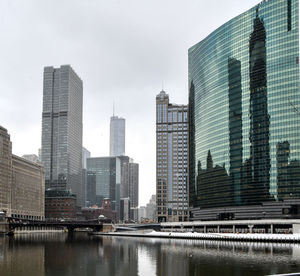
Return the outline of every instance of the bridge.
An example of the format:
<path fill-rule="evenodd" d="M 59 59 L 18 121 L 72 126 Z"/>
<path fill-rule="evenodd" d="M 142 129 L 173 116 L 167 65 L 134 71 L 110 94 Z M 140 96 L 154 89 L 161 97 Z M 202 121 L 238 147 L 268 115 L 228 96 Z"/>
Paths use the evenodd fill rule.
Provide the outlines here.
<path fill-rule="evenodd" d="M 82 221 L 76 220 L 71 221 L 69 220 L 50 221 L 46 220 L 44 221 L 32 220 L 28 220 L 11 218 L 7 218 L 7 222 L 8 228 L 7 234 L 13 235 L 16 229 L 25 229 L 29 231 L 31 230 L 38 229 L 56 228 L 67 229 L 70 234 L 76 229 L 85 229 L 87 228 L 97 232 L 102 231 L 104 223 L 111 223 L 111 220 L 105 219 L 97 220 L 86 220 Z"/>

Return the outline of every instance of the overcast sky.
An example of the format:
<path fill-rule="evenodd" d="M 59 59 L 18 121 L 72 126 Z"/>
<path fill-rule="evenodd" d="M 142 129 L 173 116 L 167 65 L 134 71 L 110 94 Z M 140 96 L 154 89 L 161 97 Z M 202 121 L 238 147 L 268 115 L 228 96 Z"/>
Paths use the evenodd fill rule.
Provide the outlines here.
<path fill-rule="evenodd" d="M 41 144 L 42 87 L 43 66 L 58 66 L 65 64 L 70 64 L 83 81 L 84 87 L 83 120 L 83 145 L 91 152 L 93 157 L 109 155 L 109 121 L 115 101 L 115 114 L 126 118 L 126 153 L 140 164 L 140 205 L 145 205 L 155 191 L 155 97 L 160 91 L 164 82 L 164 90 L 169 94 L 171 102 L 179 104 L 187 104 L 188 78 L 188 48 L 203 39 L 211 32 L 224 23 L 257 4 L 257 0 L 139 0 L 0 0 L 0 125 L 8 129 L 13 145 L 13 153 L 19 155 L 36 153 Z"/>

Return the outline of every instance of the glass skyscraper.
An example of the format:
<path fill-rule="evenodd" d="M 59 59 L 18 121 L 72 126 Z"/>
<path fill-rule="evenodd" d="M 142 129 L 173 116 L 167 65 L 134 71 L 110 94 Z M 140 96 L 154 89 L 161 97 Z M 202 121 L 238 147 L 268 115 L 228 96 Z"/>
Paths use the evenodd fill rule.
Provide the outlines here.
<path fill-rule="evenodd" d="M 189 49 L 189 85 L 190 159 L 189 180 L 190 203 L 195 219 L 222 219 L 245 218 L 252 212 L 253 217 L 273 217 L 290 216 L 300 214 L 300 102 L 299 79 L 299 43 L 298 0 L 264 0 L 256 6 L 226 23 L 220 27 L 203 40 Z M 251 206 L 246 210 L 245 206 Z"/>
<path fill-rule="evenodd" d="M 117 116 L 112 116 L 110 119 L 110 156 L 121 156 L 125 155 L 125 119 Z"/>
<path fill-rule="evenodd" d="M 77 206 L 83 206 L 82 168 L 82 116 L 83 94 L 83 86 L 82 81 L 73 69 L 68 65 L 64 65 L 59 68 L 48 67 L 44 67 L 43 100 L 42 129 L 42 160 L 45 170 L 46 189 L 59 190 L 68 190 L 77 195 Z"/>
<path fill-rule="evenodd" d="M 95 157 L 93 158 L 87 158 L 87 200 L 90 206 L 95 205 L 102 206 L 102 201 L 106 198 L 110 199 L 111 201 L 112 210 L 117 212 L 119 214 L 120 193 L 121 173 L 121 163 L 119 157 Z"/>

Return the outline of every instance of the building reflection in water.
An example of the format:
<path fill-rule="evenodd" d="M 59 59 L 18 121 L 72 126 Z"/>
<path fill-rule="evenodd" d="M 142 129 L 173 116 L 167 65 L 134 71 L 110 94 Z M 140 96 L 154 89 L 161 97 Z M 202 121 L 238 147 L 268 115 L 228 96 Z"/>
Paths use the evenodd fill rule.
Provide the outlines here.
<path fill-rule="evenodd" d="M 62 234 L 44 235 L 17 235 L 13 238 L 0 237 L 0 275 L 10 276 L 17 275 L 62 276 L 92 275 L 149 276 L 156 275 L 160 276 L 165 275 L 175 276 L 192 275 L 244 275 L 265 275 L 296 272 L 300 270 L 300 244 L 279 244 L 247 243 L 204 241 L 182 240 L 166 240 L 162 239 L 101 237 L 100 236 L 90 237 L 85 234 L 69 236 Z"/>
<path fill-rule="evenodd" d="M 14 240 L 0 237 L 0 275 L 11 276 L 25 275 L 36 276 L 45 275 L 45 265 L 44 267 L 45 250 L 43 244 L 37 244 L 33 241 L 39 240 L 37 236 L 27 236 L 26 234 L 27 239 L 22 236 L 17 236 Z"/>

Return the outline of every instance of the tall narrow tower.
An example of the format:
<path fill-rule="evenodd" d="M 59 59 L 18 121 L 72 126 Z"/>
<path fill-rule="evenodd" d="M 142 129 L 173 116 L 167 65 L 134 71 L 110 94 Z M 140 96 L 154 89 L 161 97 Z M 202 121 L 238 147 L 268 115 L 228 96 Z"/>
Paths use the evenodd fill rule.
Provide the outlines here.
<path fill-rule="evenodd" d="M 188 106 L 184 105 L 170 104 L 168 95 L 165 91 L 161 91 L 156 97 L 156 166 L 157 216 L 158 222 L 186 221 L 189 219 L 188 198 L 188 112 Z"/>
<path fill-rule="evenodd" d="M 43 100 L 42 127 L 42 160 L 45 170 L 46 189 L 63 190 L 68 190 L 77 195 L 77 205 L 82 207 L 83 203 L 82 178 L 82 116 L 83 94 L 83 86 L 82 81 L 72 68 L 68 65 L 64 65 L 59 68 L 48 67 L 44 67 Z"/>
<path fill-rule="evenodd" d="M 116 116 L 113 115 L 110 119 L 110 156 L 124 156 L 125 154 L 125 119 L 120 117 Z"/>

